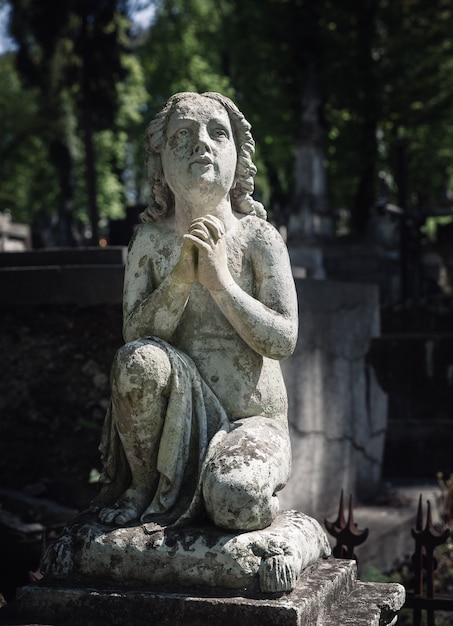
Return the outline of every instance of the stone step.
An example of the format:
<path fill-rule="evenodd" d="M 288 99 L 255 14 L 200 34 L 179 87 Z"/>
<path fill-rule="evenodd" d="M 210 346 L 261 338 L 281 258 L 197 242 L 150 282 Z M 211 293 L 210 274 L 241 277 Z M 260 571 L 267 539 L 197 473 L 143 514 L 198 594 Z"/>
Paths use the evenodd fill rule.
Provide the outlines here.
<path fill-rule="evenodd" d="M 348 598 L 356 587 L 356 567 L 354 561 L 329 558 L 318 562 L 303 571 L 293 592 L 287 594 L 269 595 L 249 591 L 237 592 L 203 588 L 153 591 L 141 589 L 113 588 L 93 588 L 71 585 L 40 583 L 29 585 L 18 590 L 17 602 L 19 615 L 26 620 L 47 620 L 49 624 L 70 624 L 74 626 L 147 626 L 154 623 L 169 626 L 205 626 L 210 623 L 219 626 L 249 626 L 255 624 L 274 626 L 321 626 L 323 614 L 335 615 L 335 606 Z"/>
<path fill-rule="evenodd" d="M 402 585 L 395 583 L 365 583 L 359 581 L 350 595 L 339 604 L 331 609 L 330 614 L 322 622 L 322 626 L 389 626 L 396 624 L 398 612 L 404 603 L 405 599 L 405 591 Z"/>
<path fill-rule="evenodd" d="M 442 524 L 443 506 L 443 495 L 437 483 L 433 481 L 424 481 L 404 482 L 390 479 L 386 486 L 386 504 L 367 505 L 359 505 L 354 508 L 354 519 L 360 529 L 369 528 L 369 535 L 365 543 L 356 548 L 358 559 L 360 577 L 368 577 L 367 571 L 375 569 L 382 573 L 391 572 L 413 555 L 415 549 L 415 545 L 411 530 L 415 528 L 419 498 L 421 494 L 425 520 L 426 510 L 426 502 L 430 500 L 432 517 L 434 524 Z"/>

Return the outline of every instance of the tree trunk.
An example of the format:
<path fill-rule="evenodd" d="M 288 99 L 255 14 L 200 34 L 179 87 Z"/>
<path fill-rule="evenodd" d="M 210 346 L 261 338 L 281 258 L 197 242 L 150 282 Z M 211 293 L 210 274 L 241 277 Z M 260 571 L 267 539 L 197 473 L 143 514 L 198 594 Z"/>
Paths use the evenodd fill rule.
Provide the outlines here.
<path fill-rule="evenodd" d="M 59 139 L 55 139 L 50 142 L 49 149 L 49 156 L 50 160 L 53 164 L 58 175 L 60 191 L 60 197 L 58 205 L 58 221 L 57 230 L 55 233 L 55 245 L 62 246 L 73 246 L 77 245 L 72 228 L 73 223 L 72 206 L 74 196 L 73 173 L 73 164 L 70 149 L 65 141 Z"/>
<path fill-rule="evenodd" d="M 95 163 L 95 152 L 93 140 L 93 134 L 90 110 L 86 102 L 83 113 L 83 129 L 85 153 L 85 172 L 88 208 L 92 234 L 91 241 L 92 245 L 97 246 L 99 243 L 99 212 L 97 202 L 97 181 Z"/>
<path fill-rule="evenodd" d="M 99 245 L 99 212 L 97 202 L 97 180 L 95 164 L 95 151 L 93 139 L 93 127 L 90 101 L 89 66 L 90 60 L 86 51 L 87 47 L 85 46 L 83 55 L 82 104 L 82 118 L 85 154 L 85 171 L 88 211 L 92 230 L 91 243 L 95 246 Z M 82 29 L 82 41 L 87 39 L 87 19 L 88 8 L 83 14 Z"/>
<path fill-rule="evenodd" d="M 358 10 L 357 39 L 357 59 L 359 74 L 359 101 L 362 105 L 361 112 L 363 121 L 361 130 L 359 182 L 354 203 L 352 208 L 351 223 L 353 230 L 360 234 L 365 234 L 371 209 L 376 201 L 376 181 L 377 145 L 376 137 L 380 96 L 375 63 L 372 56 L 372 51 L 375 44 L 375 27 L 378 8 L 378 0 L 366 0 Z"/>

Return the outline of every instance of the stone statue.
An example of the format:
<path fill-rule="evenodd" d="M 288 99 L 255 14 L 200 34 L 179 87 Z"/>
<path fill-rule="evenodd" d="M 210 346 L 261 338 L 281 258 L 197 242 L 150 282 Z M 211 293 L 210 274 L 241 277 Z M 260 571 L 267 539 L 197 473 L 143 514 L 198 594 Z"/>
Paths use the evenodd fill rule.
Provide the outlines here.
<path fill-rule="evenodd" d="M 100 520 L 121 525 L 140 517 L 141 521 L 169 518 L 192 517 L 202 503 L 209 518 L 220 528 L 250 531 L 268 526 L 279 512 L 276 492 L 286 484 L 290 470 L 290 448 L 287 423 L 287 404 L 279 360 L 291 355 L 297 338 L 297 303 L 294 284 L 285 246 L 275 229 L 263 219 L 263 209 L 251 199 L 255 169 L 252 160 L 254 145 L 248 122 L 230 100 L 219 95 L 182 93 L 172 97 L 147 130 L 147 153 L 152 202 L 130 246 L 124 287 L 124 335 L 126 342 L 113 363 L 111 421 L 104 436 L 107 481 L 116 480 L 117 458 L 110 449 L 112 439 L 117 438 L 129 470 L 117 501 L 101 510 Z"/>
<path fill-rule="evenodd" d="M 129 247 L 124 286 L 124 345 L 117 353 L 112 368 L 112 397 L 101 441 L 103 468 L 100 495 L 91 511 L 98 520 L 65 534 L 47 558 L 47 572 L 61 578 L 75 567 L 81 574 L 115 576 L 119 553 L 127 543 L 129 560 L 116 573 L 121 581 L 140 570 L 147 579 L 165 583 L 170 572 L 167 558 L 164 575 L 157 574 L 162 546 L 173 531 L 173 542 L 203 541 L 213 547 L 205 534 L 217 533 L 218 554 L 230 559 L 223 573 L 203 573 L 187 578 L 187 561 L 181 560 L 174 574 L 179 581 L 240 587 L 248 576 L 259 572 L 262 590 L 291 590 L 302 566 L 330 552 L 324 533 L 310 517 L 280 516 L 277 493 L 290 477 L 291 454 L 287 418 L 287 398 L 279 361 L 290 356 L 297 340 L 297 298 L 286 247 L 277 230 L 267 222 L 263 206 L 252 199 L 256 169 L 253 163 L 254 143 L 247 120 L 229 99 L 217 93 L 180 93 L 172 96 L 148 127 L 146 135 L 147 165 L 152 198 Z M 86 535 L 84 554 L 68 555 L 71 534 Z M 102 546 L 117 541 L 108 558 L 95 551 L 95 535 Z M 241 564 L 241 572 L 230 585 L 232 562 Z M 137 562 L 130 556 L 142 540 L 144 547 Z M 302 542 L 287 535 L 291 528 L 305 536 Z M 153 561 L 145 575 L 141 558 Z M 269 536 L 254 532 L 271 528 Z M 192 525 L 204 525 L 204 530 L 194 531 Z M 246 543 L 251 555 L 243 557 Z M 283 548 L 279 542 L 286 535 Z"/>

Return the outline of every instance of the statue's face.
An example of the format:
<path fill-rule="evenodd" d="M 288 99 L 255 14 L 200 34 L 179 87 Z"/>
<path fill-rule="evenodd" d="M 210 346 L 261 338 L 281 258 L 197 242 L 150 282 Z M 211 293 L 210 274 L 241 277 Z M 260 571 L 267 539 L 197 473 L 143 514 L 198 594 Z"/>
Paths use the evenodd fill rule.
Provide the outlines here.
<path fill-rule="evenodd" d="M 202 96 L 194 96 L 181 101 L 168 120 L 164 145 L 161 156 L 163 169 L 167 183 L 177 198 L 198 189 L 207 193 L 214 190 L 227 194 L 233 186 L 237 161 L 237 151 L 229 118 L 227 112 L 219 103 Z"/>

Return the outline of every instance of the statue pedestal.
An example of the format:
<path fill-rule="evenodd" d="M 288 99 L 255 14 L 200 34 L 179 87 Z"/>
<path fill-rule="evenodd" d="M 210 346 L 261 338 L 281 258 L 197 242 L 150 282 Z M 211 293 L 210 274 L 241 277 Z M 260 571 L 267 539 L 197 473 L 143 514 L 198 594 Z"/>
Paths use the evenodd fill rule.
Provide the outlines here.
<path fill-rule="evenodd" d="M 19 616 L 32 622 L 45 620 L 49 624 L 67 624 L 71 626 L 146 626 L 153 624 L 172 626 L 204 626 L 211 623 L 216 626 L 249 626 L 255 624 L 278 626 L 337 626 L 343 624 L 366 626 L 391 624 L 404 601 L 404 588 L 397 584 L 375 584 L 358 582 L 355 561 L 329 558 L 330 548 L 326 535 L 317 521 L 297 511 L 284 511 L 267 529 L 245 533 L 227 533 L 211 526 L 175 528 L 149 524 L 120 528 L 107 527 L 89 514 L 79 516 L 68 525 L 59 540 L 50 546 L 43 560 L 44 580 L 17 590 L 17 605 Z"/>
<path fill-rule="evenodd" d="M 68 524 L 61 536 L 47 551 L 41 568 L 47 580 L 83 580 L 86 587 L 99 581 L 135 588 L 168 585 L 186 587 L 204 587 L 228 589 L 255 589 L 265 593 L 289 592 L 295 588 L 298 576 L 305 568 L 331 553 L 330 545 L 324 531 L 316 520 L 296 511 L 285 511 L 278 515 L 270 526 L 262 530 L 247 532 L 228 532 L 209 525 L 202 526 L 164 527 L 151 523 L 121 527 L 113 527 L 100 523 L 96 516 L 84 513 Z"/>
<path fill-rule="evenodd" d="M 404 587 L 395 583 L 362 583 L 357 580 L 355 561 L 329 559 L 320 559 L 301 574 L 293 591 L 281 594 L 264 594 L 256 591 L 173 587 L 167 586 L 151 590 L 143 588 L 129 589 L 113 585 L 107 587 L 70 584 L 41 582 L 18 589 L 17 604 L 20 618 L 46 620 L 48 624 L 64 623 L 73 626 L 143 626 L 155 623 L 170 626 L 199 626 L 212 623 L 218 626 L 249 626 L 253 624 L 271 624 L 275 626 L 336 626 L 349 623 L 355 626 L 389 625 L 394 623 L 395 618 L 404 601 Z"/>

